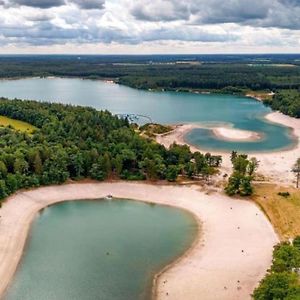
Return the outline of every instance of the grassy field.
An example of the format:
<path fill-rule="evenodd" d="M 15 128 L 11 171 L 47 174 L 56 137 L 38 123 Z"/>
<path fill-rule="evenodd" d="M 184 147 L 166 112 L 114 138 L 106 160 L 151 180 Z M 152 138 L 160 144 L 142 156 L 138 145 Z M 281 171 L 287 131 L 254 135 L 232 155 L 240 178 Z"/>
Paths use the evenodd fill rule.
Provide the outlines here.
<path fill-rule="evenodd" d="M 0 116 L 0 126 L 5 126 L 3 127 L 11 126 L 13 129 L 18 130 L 24 132 L 31 133 L 38 128 L 28 123 L 21 121 L 13 119 L 7 118 L 9 117 Z"/>
<path fill-rule="evenodd" d="M 281 187 L 274 184 L 260 184 L 255 186 L 255 192 L 252 198 L 257 204 L 261 207 L 268 217 L 280 238 L 284 240 L 300 235 L 300 189 L 296 189 L 292 187 Z M 287 196 L 282 196 L 277 193 L 282 193 L 287 192 L 291 195 Z"/>
<path fill-rule="evenodd" d="M 147 136 L 145 137 L 153 138 L 158 134 L 163 134 L 171 131 L 172 129 L 172 127 L 158 124 L 147 123 L 139 128 L 140 131 L 142 136 Z"/>

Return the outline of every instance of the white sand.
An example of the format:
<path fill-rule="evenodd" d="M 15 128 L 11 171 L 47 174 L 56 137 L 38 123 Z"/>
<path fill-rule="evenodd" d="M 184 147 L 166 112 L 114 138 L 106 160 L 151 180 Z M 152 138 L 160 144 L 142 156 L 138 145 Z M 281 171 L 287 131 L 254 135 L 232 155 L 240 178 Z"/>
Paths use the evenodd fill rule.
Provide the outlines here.
<path fill-rule="evenodd" d="M 215 136 L 219 139 L 221 139 L 231 141 L 254 141 L 259 140 L 263 137 L 258 133 L 253 131 L 242 130 L 233 128 L 225 127 L 214 127 L 216 128 L 212 128 L 212 131 Z"/>
<path fill-rule="evenodd" d="M 293 165 L 300 156 L 300 119 L 295 119 L 277 112 L 273 112 L 265 116 L 268 121 L 284 125 L 293 129 L 293 134 L 297 140 L 297 144 L 293 149 L 271 152 L 253 153 L 248 156 L 255 156 L 260 162 L 260 164 L 258 172 L 265 176 L 267 180 L 277 183 L 287 185 L 294 184 L 295 179 L 294 174 L 290 171 Z M 194 124 L 185 124 L 177 127 L 168 135 L 160 136 L 157 137 L 157 141 L 168 147 L 174 142 L 181 144 L 185 144 L 186 142 L 184 136 L 194 128 L 199 128 L 199 126 Z M 218 155 L 222 155 L 223 161 L 221 170 L 223 174 L 225 173 L 229 174 L 231 171 L 230 153 L 219 151 L 209 151 L 212 153 Z M 199 151 L 208 152 L 199 147 L 191 146 L 191 151 Z"/>
<path fill-rule="evenodd" d="M 272 252 L 272 247 L 278 240 L 268 220 L 256 205 L 250 201 L 231 199 L 226 196 L 217 194 L 209 195 L 199 191 L 197 186 L 189 186 L 151 185 L 139 183 L 115 182 L 117 183 L 81 183 L 39 188 L 35 190 L 17 193 L 8 199 L 0 211 L 1 218 L 0 225 L 0 297 L 12 278 L 23 251 L 25 241 L 32 221 L 40 209 L 56 202 L 67 200 L 100 198 L 112 193 L 114 197 L 135 199 L 180 207 L 192 212 L 201 226 L 201 233 L 194 245 L 185 255 L 161 274 L 157 281 L 157 293 L 158 299 L 203 300 L 217 300 L 250 299 L 250 294 L 264 275 L 271 262 Z"/>

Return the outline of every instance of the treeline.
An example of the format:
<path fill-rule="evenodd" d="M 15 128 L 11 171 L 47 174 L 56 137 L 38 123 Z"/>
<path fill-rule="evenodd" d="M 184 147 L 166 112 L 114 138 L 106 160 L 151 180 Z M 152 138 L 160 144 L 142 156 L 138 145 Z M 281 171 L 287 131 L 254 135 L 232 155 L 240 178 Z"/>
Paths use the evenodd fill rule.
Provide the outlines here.
<path fill-rule="evenodd" d="M 253 298 L 256 300 L 272 300 L 277 299 L 292 300 L 296 300 L 300 299 L 300 286 L 299 282 L 300 262 L 300 237 L 296 237 L 292 243 L 287 242 L 283 242 L 274 247 L 272 266 L 265 277 L 260 283 L 259 287 L 256 288 L 253 294 Z"/>
<path fill-rule="evenodd" d="M 93 57 L 80 59 L 61 56 L 55 59 L 48 58 L 20 57 L 0 58 L 0 78 L 11 78 L 29 76 L 58 76 L 79 77 L 92 79 L 107 78 L 111 78 L 122 84 L 136 88 L 145 89 L 183 90 L 196 89 L 222 90 L 222 92 L 237 93 L 241 93 L 246 90 L 287 89 L 295 88 L 296 89 L 300 87 L 300 66 L 280 66 L 280 64 L 257 64 L 239 63 L 235 62 L 231 63 L 176 63 L 176 61 L 164 61 L 160 63 L 153 63 L 150 61 L 142 61 L 138 60 L 134 63 L 126 62 L 120 58 L 120 63 L 114 62 L 107 58 L 107 62 L 101 58 Z"/>
<path fill-rule="evenodd" d="M 272 109 L 281 111 L 283 113 L 289 115 L 293 117 L 300 118 L 300 89 L 296 90 L 297 89 L 293 89 L 289 90 L 280 90 L 276 92 L 272 99 L 264 101 L 266 104 L 272 107 Z"/>
<path fill-rule="evenodd" d="M 67 105 L 17 100 L 8 100 L 0 97 L 0 114 L 12 118 L 21 120 L 35 125 L 39 129 L 31 134 L 14 130 L 6 127 L 0 127 L 0 200 L 18 189 L 45 185 L 62 183 L 69 179 L 93 178 L 99 180 L 111 179 L 142 180 L 146 179 L 153 180 L 167 179 L 174 182 L 180 174 L 191 178 L 198 177 L 208 180 L 216 172 L 221 163 L 221 157 L 197 152 L 192 154 L 188 146 L 172 145 L 169 150 L 153 141 L 140 137 L 126 120 L 117 118 L 107 111 L 98 111 L 91 108 Z"/>
<path fill-rule="evenodd" d="M 251 66 L 247 64 L 211 64 L 191 65 L 187 64 L 185 65 L 179 65 L 143 66 L 133 72 L 128 71 L 127 76 L 120 76 L 119 83 L 136 88 L 147 89 L 184 90 L 194 89 L 205 90 L 222 90 L 222 92 L 237 93 L 242 93 L 246 90 L 266 90 L 281 89 L 300 88 L 300 67 L 288 67 L 286 68 L 278 66 Z"/>

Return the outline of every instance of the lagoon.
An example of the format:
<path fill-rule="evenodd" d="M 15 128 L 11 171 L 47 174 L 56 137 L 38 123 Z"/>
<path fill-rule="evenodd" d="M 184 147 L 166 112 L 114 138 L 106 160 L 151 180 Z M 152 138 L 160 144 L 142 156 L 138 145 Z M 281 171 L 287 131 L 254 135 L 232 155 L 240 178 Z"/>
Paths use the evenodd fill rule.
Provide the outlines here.
<path fill-rule="evenodd" d="M 290 148 L 296 144 L 290 129 L 286 127 L 266 121 L 263 117 L 272 111 L 260 102 L 241 96 L 214 94 L 202 94 L 167 92 L 152 92 L 130 88 L 125 86 L 99 81 L 63 78 L 29 78 L 17 80 L 0 80 L 0 96 L 4 97 L 67 103 L 78 105 L 91 106 L 97 109 L 106 109 L 116 114 L 127 114 L 131 113 L 149 116 L 155 122 L 165 124 L 192 123 L 199 123 L 206 126 L 217 125 L 233 126 L 234 128 L 259 132 L 265 137 L 261 140 L 255 141 L 232 142 L 221 140 L 212 135 L 211 130 L 207 129 L 195 129 L 186 136 L 186 141 L 203 149 L 209 150 L 242 151 L 253 152 L 272 151 Z"/>
<path fill-rule="evenodd" d="M 54 300 L 71 299 L 75 300 L 90 299 L 122 300 L 127 299 L 151 299 L 152 280 L 157 273 L 179 256 L 191 245 L 197 234 L 198 227 L 197 223 L 189 213 L 176 208 L 151 204 L 130 200 L 113 199 L 113 200 L 99 200 L 71 201 L 53 205 L 43 210 L 33 223 L 25 251 L 17 272 L 5 297 L 6 300 L 36 300 L 45 299 Z"/>

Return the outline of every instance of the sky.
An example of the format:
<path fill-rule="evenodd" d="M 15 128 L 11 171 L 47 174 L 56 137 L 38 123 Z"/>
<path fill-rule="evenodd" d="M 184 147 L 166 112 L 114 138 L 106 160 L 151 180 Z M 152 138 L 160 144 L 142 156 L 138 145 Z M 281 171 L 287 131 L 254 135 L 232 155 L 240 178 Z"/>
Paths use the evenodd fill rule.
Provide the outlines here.
<path fill-rule="evenodd" d="M 45 54 L 49 53 L 66 54 L 166 54 L 247 53 L 300 53 L 300 0 L 138 0 L 0 0 L 0 54 L 33 54 L 38 53 Z"/>

